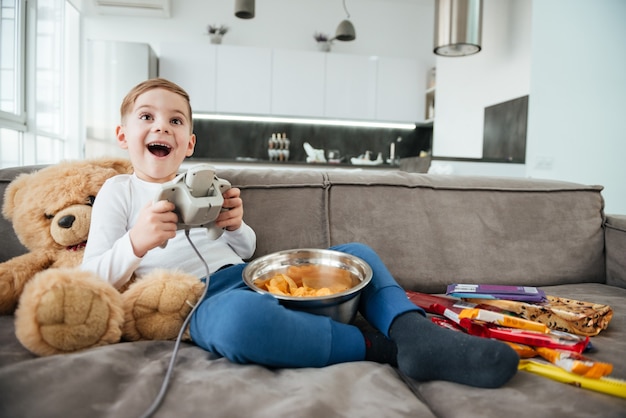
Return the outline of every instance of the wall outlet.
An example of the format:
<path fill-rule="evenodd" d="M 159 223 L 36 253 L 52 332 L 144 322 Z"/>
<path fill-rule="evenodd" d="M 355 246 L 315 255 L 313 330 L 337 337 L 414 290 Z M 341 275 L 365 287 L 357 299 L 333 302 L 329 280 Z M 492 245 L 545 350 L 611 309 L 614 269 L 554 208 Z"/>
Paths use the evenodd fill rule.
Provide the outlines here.
<path fill-rule="evenodd" d="M 549 156 L 540 156 L 536 158 L 535 169 L 546 170 L 552 170 L 553 168 L 554 162 L 554 158 Z"/>

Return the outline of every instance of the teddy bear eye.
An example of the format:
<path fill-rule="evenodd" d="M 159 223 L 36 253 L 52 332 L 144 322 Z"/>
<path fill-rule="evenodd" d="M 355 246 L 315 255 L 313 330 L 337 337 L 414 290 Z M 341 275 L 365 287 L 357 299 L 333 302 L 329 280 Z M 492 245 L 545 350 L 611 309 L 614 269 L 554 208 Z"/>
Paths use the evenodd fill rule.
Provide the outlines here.
<path fill-rule="evenodd" d="M 95 196 L 91 195 L 87 197 L 86 202 L 87 205 L 92 206 L 94 204 L 95 200 Z"/>
<path fill-rule="evenodd" d="M 44 214 L 45 218 L 49 220 L 55 217 L 53 216 L 55 215 L 48 214 Z"/>

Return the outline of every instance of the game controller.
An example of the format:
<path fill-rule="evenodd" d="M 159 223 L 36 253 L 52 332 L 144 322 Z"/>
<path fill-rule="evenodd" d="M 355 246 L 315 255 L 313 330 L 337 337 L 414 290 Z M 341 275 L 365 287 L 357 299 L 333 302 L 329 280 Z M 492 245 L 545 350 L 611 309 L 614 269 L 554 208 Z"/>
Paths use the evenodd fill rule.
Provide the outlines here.
<path fill-rule="evenodd" d="M 201 164 L 190 167 L 185 173 L 180 174 L 171 181 L 163 184 L 162 189 L 154 201 L 166 200 L 175 204 L 174 212 L 178 215 L 177 229 L 187 229 L 200 227 L 206 228 L 211 239 L 217 239 L 222 235 L 223 229 L 216 227 L 214 221 L 222 210 L 227 210 L 222 208 L 224 200 L 222 194 L 231 188 L 231 184 L 226 180 L 218 178 L 215 174 L 215 168 L 206 164 Z"/>

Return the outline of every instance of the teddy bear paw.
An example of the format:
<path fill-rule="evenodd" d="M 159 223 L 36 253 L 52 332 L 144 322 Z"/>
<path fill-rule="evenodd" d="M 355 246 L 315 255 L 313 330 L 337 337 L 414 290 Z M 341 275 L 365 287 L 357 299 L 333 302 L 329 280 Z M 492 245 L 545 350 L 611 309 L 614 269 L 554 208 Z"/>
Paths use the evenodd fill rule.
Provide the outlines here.
<path fill-rule="evenodd" d="M 122 295 L 124 303 L 125 319 L 123 330 L 123 338 L 130 341 L 145 340 L 171 340 L 176 339 L 184 322 L 203 292 L 204 284 L 196 277 L 183 273 L 164 270 L 156 270 L 145 276 L 134 283 Z M 189 335 L 186 331 L 183 336 L 184 341 L 189 339 Z"/>
<path fill-rule="evenodd" d="M 71 352 L 120 341 L 123 318 L 123 311 L 120 293 L 107 283 L 90 273 L 74 269 L 50 269 L 37 274 L 25 287 L 15 316 L 16 334 L 21 343 L 32 352 L 39 355 L 47 355 Z"/>

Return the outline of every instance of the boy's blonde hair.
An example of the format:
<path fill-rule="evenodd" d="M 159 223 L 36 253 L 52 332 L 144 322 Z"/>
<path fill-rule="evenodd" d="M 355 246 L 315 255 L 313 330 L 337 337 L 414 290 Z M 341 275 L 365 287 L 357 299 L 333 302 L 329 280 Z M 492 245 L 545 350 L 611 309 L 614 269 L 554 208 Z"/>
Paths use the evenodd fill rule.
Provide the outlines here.
<path fill-rule="evenodd" d="M 190 132 L 193 132 L 193 125 L 192 112 L 189 95 L 182 87 L 164 78 L 153 78 L 140 83 L 130 90 L 123 100 L 120 109 L 121 120 L 124 124 L 124 119 L 127 114 L 130 113 L 137 98 L 142 94 L 150 90 L 160 88 L 164 89 L 179 95 L 184 98 L 187 104 L 188 118 L 190 122 Z"/>

